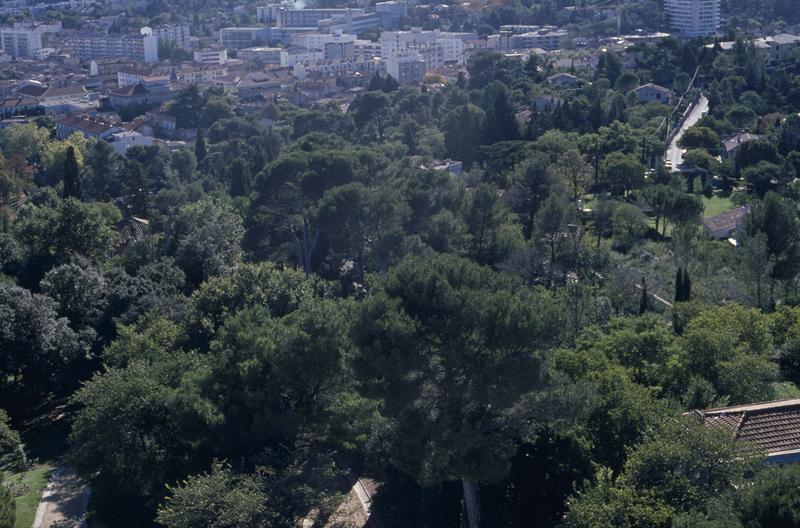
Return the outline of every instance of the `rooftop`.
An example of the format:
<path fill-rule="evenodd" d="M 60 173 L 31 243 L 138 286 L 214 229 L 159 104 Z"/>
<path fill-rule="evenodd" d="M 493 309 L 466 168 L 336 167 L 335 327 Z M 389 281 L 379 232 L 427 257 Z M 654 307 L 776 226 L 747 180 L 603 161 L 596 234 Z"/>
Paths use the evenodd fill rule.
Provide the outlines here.
<path fill-rule="evenodd" d="M 728 211 L 719 215 L 710 217 L 703 220 L 703 225 L 706 230 L 713 233 L 722 230 L 730 229 L 731 230 L 735 229 L 744 218 L 749 211 L 748 206 L 742 206 L 729 211 Z"/>
<path fill-rule="evenodd" d="M 735 438 L 751 444 L 762 450 L 768 457 L 791 454 L 800 451 L 800 399 L 784 400 L 697 411 L 689 413 L 697 417 L 708 427 L 722 427 L 732 432 Z"/>

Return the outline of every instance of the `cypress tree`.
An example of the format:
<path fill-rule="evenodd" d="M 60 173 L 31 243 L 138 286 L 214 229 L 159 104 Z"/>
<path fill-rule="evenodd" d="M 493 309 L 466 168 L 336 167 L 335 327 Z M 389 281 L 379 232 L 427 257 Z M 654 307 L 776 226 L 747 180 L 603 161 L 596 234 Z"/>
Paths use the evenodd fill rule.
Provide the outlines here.
<path fill-rule="evenodd" d="M 81 193 L 80 168 L 77 161 L 74 148 L 72 145 L 67 148 L 63 169 L 64 195 L 65 198 L 72 197 L 79 199 L 81 198 Z"/>
<path fill-rule="evenodd" d="M 202 129 L 198 129 L 196 138 L 195 147 L 195 156 L 198 163 L 202 162 L 206 158 L 207 154 L 207 150 L 205 141 L 203 135 Z"/>
<path fill-rule="evenodd" d="M 644 276 L 642 279 L 642 297 L 641 295 L 639 314 L 641 315 L 650 310 L 650 306 L 649 294 L 648 292 L 646 282 Z"/>
<path fill-rule="evenodd" d="M 683 301 L 683 271 L 681 267 L 679 267 L 676 274 L 675 285 L 675 294 L 674 298 L 675 302 L 679 302 Z"/>
<path fill-rule="evenodd" d="M 384 88 L 384 83 L 383 79 L 377 71 L 376 72 L 370 81 L 368 87 L 368 91 L 382 91 Z"/>
<path fill-rule="evenodd" d="M 687 269 L 684 269 L 683 272 L 682 300 L 687 302 L 691 300 L 691 280 Z"/>
<path fill-rule="evenodd" d="M 383 82 L 382 92 L 389 93 L 398 90 L 399 86 L 398 81 L 393 78 L 390 74 L 388 74 Z"/>

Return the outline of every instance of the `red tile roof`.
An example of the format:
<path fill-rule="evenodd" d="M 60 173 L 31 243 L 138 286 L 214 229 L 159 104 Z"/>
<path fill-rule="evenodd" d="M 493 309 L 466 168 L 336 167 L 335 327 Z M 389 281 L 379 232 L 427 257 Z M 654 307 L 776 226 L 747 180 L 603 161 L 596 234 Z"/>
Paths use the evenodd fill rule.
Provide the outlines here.
<path fill-rule="evenodd" d="M 732 432 L 736 439 L 746 442 L 760 449 L 768 455 L 800 450 L 800 399 L 778 401 L 691 412 L 696 416 L 708 427 L 722 427 Z"/>

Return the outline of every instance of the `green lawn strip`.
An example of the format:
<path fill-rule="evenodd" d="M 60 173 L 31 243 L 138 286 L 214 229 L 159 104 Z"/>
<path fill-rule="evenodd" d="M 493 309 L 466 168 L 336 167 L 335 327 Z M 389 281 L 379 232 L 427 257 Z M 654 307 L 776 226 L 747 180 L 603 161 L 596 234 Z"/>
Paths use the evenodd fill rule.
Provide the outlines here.
<path fill-rule="evenodd" d="M 722 197 L 716 194 L 709 198 L 703 196 L 704 214 L 702 215 L 706 218 L 719 215 L 728 211 L 735 207 L 729 197 Z"/>
<path fill-rule="evenodd" d="M 45 463 L 36 465 L 26 471 L 15 473 L 5 472 L 5 484 L 12 489 L 12 493 L 16 490 L 24 491 L 24 494 L 15 498 L 16 508 L 16 515 L 15 528 L 30 528 L 33 524 L 35 513 L 43 491 L 54 468 L 49 464 Z"/>

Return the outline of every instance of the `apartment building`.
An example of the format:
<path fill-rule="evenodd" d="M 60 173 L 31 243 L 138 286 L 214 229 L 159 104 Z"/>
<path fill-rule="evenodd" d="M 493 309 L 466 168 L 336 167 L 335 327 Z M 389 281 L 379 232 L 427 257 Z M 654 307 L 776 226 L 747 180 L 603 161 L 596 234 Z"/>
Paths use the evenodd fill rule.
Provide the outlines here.
<path fill-rule="evenodd" d="M 426 59 L 430 68 L 438 68 L 443 63 L 462 63 L 466 42 L 477 37 L 474 33 L 451 33 L 436 31 L 424 31 L 417 26 L 408 31 L 384 31 L 381 35 L 381 56 L 388 59 L 397 56 L 421 53 Z M 440 52 L 429 51 L 435 47 L 441 48 Z M 427 58 L 437 56 L 434 60 Z M 424 49 L 428 51 L 420 51 Z"/>
<path fill-rule="evenodd" d="M 377 2 L 375 5 L 375 12 L 381 16 L 381 24 L 384 29 L 395 29 L 399 24 L 401 19 L 408 16 L 408 7 L 406 1 L 388 0 L 390 1 Z"/>
<path fill-rule="evenodd" d="M 527 49 L 538 48 L 549 51 L 561 49 L 566 42 L 568 36 L 568 32 L 564 30 L 554 30 L 544 29 L 536 31 L 513 35 L 509 37 L 509 49 Z"/>
<path fill-rule="evenodd" d="M 322 33 L 307 33 L 296 35 L 293 39 L 293 43 L 297 46 L 307 49 L 323 50 L 325 59 L 346 58 L 351 58 L 354 54 L 354 47 L 356 39 L 355 35 L 346 34 L 339 31 L 332 34 Z"/>
<path fill-rule="evenodd" d="M 35 58 L 36 52 L 42 48 L 42 32 L 37 29 L 27 29 L 5 28 L 0 31 L 0 41 L 2 45 L 3 52 L 8 55 L 13 59 L 31 59 Z"/>
<path fill-rule="evenodd" d="M 226 49 L 206 49 L 204 50 L 200 50 L 194 51 L 193 56 L 194 62 L 209 65 L 226 64 L 228 57 Z"/>
<path fill-rule="evenodd" d="M 720 20 L 720 0 L 665 0 L 665 8 L 669 16 L 672 29 L 681 36 L 690 37 L 713 35 L 719 30 Z"/>
<path fill-rule="evenodd" d="M 237 52 L 237 58 L 246 61 L 260 62 L 264 64 L 288 64 L 288 56 L 289 52 L 284 48 L 266 47 L 252 47 L 242 49 Z"/>
<path fill-rule="evenodd" d="M 321 60 L 305 62 L 298 62 L 293 65 L 293 75 L 299 79 L 305 79 L 309 77 L 331 77 L 354 73 L 361 73 L 368 77 L 370 77 L 380 70 L 381 65 L 379 59 L 358 60 L 348 59 L 340 59 L 338 60 Z"/>
<path fill-rule="evenodd" d="M 190 26 L 186 23 L 181 24 L 170 24 L 158 26 L 152 28 L 153 33 L 157 38 L 159 44 L 164 44 L 172 41 L 178 48 L 188 51 L 191 51 L 190 32 Z"/>
<path fill-rule="evenodd" d="M 219 42 L 221 47 L 232 49 L 240 49 L 266 43 L 270 41 L 270 28 L 260 27 L 230 27 L 220 29 L 219 34 Z"/>
<path fill-rule="evenodd" d="M 84 60 L 124 57 L 133 59 L 139 62 L 150 64 L 158 61 L 158 39 L 148 28 L 143 28 L 140 33 L 120 36 L 94 33 L 77 33 L 67 38 L 64 45 L 71 51 L 72 55 Z"/>
<path fill-rule="evenodd" d="M 399 56 L 388 59 L 386 63 L 386 72 L 394 78 L 401 84 L 416 84 L 421 83 L 424 79 L 426 71 L 426 60 L 420 56 Z"/>

